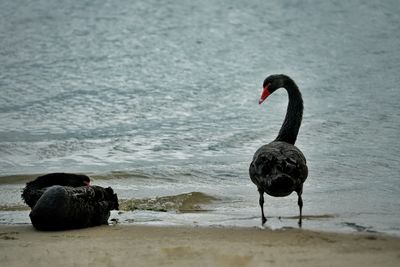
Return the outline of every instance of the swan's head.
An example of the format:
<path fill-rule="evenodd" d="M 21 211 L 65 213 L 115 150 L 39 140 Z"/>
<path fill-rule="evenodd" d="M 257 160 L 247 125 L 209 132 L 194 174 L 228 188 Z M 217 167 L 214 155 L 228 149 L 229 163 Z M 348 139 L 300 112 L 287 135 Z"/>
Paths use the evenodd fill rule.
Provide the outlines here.
<path fill-rule="evenodd" d="M 60 179 L 57 179 L 60 186 L 61 185 L 74 187 L 85 186 L 89 186 L 90 184 L 90 179 L 88 176 L 84 175 L 77 175 L 79 174 L 70 175 L 66 174 L 64 177 L 60 177 Z"/>
<path fill-rule="evenodd" d="M 263 83 L 263 91 L 259 101 L 259 104 L 263 103 L 267 98 L 268 96 L 278 89 L 284 86 L 284 83 L 287 76 L 280 74 L 274 74 L 276 75 L 271 75 L 266 78 Z"/>

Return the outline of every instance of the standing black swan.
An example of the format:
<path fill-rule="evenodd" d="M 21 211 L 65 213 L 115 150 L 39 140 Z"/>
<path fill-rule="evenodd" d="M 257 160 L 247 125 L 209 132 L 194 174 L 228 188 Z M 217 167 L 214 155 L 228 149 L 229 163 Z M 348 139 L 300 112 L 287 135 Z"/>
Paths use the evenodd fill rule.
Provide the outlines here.
<path fill-rule="evenodd" d="M 295 146 L 294 146 L 302 120 L 303 108 L 303 102 L 301 94 L 295 82 L 288 76 L 281 74 L 279 75 L 271 75 L 264 80 L 263 87 L 263 91 L 259 103 L 260 104 L 271 94 L 278 89 L 282 87 L 287 90 L 289 98 L 289 102 L 285 119 L 276 139 L 272 142 L 259 148 L 254 155 L 252 163 L 250 165 L 249 172 L 252 182 L 257 186 L 259 194 L 259 204 L 261 208 L 263 226 L 267 220 L 264 214 L 263 206 L 264 204 L 264 193 L 276 197 L 282 197 L 290 195 L 294 190 L 298 196 L 298 205 L 300 210 L 300 214 L 298 223 L 301 228 L 302 221 L 302 205 L 303 207 L 302 194 L 303 184 L 308 175 L 308 169 L 306 164 L 306 160 L 302 152 Z"/>
<path fill-rule="evenodd" d="M 54 173 L 39 177 L 34 181 L 27 183 L 26 187 L 23 191 L 22 197 L 32 209 L 29 215 L 32 223 L 35 228 L 39 230 L 60 230 L 82 228 L 104 224 L 106 224 L 110 215 L 110 210 L 118 209 L 118 200 L 117 196 L 110 187 L 106 188 L 98 186 L 88 186 L 90 180 L 86 175 L 81 175 L 61 173 Z"/>

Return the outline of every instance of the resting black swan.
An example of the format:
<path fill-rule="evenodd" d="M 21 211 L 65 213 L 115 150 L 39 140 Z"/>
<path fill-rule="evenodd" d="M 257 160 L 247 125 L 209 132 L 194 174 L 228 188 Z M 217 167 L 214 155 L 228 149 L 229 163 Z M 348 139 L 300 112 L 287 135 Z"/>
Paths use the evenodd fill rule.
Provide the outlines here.
<path fill-rule="evenodd" d="M 98 186 L 79 186 L 80 183 L 87 184 L 90 180 L 87 176 L 61 173 L 55 173 L 42 176 L 31 182 L 29 182 L 23 192 L 22 197 L 30 200 L 34 199 L 39 195 L 39 200 L 31 202 L 32 206 L 32 210 L 29 215 L 32 223 L 35 228 L 39 230 L 60 230 L 82 228 L 104 224 L 106 224 L 110 215 L 110 210 L 118 209 L 118 200 L 117 196 L 110 187 L 106 188 Z M 54 182 L 52 186 L 52 179 Z"/>
<path fill-rule="evenodd" d="M 68 173 L 51 173 L 36 178 L 36 179 L 27 183 L 25 188 L 24 188 L 21 196 L 25 203 L 32 209 L 35 205 L 38 200 L 46 189 L 51 186 L 56 185 L 75 187 L 86 186 L 90 184 L 90 179 L 88 176 L 84 175 Z"/>
<path fill-rule="evenodd" d="M 289 102 L 285 119 L 276 139 L 272 142 L 259 148 L 254 155 L 252 163 L 250 165 L 249 172 L 252 182 L 257 186 L 259 194 L 259 204 L 261 208 L 262 220 L 262 226 L 267 220 L 264 214 L 264 193 L 276 197 L 282 197 L 290 195 L 294 190 L 298 196 L 298 205 L 300 210 L 300 214 L 298 223 L 301 228 L 302 221 L 302 208 L 303 204 L 302 197 L 303 184 L 308 175 L 308 169 L 306 164 L 306 160 L 302 152 L 294 145 L 297 138 L 298 132 L 301 124 L 303 111 L 303 102 L 301 94 L 295 82 L 288 76 L 282 74 L 278 75 L 271 75 L 264 80 L 263 87 L 263 91 L 259 103 L 260 104 L 271 94 L 278 89 L 283 87 L 287 90 L 289 98 Z"/>

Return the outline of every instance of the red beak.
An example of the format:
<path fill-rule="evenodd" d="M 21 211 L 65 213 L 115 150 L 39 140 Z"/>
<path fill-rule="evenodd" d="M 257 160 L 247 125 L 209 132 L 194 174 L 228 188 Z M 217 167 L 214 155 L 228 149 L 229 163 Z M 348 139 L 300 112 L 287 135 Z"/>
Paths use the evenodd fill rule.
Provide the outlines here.
<path fill-rule="evenodd" d="M 259 104 L 263 103 L 270 94 L 269 90 L 268 89 L 269 85 L 270 87 L 270 82 L 269 84 L 267 84 L 264 88 L 261 96 L 259 100 Z"/>

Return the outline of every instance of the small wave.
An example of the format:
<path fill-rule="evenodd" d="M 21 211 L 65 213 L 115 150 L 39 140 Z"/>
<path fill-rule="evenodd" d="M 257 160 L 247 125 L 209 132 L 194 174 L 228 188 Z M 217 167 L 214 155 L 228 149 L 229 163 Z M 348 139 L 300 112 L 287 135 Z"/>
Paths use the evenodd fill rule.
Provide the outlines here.
<path fill-rule="evenodd" d="M 168 211 L 187 212 L 193 212 L 208 211 L 201 206 L 220 200 L 218 198 L 199 192 L 191 192 L 187 193 L 176 195 L 168 196 L 152 198 L 122 200 L 120 200 L 120 210 L 130 211 L 135 210 L 141 210 L 162 211 L 164 212 Z"/>
<path fill-rule="evenodd" d="M 134 171 L 114 171 L 103 173 L 90 173 L 92 172 L 81 173 L 87 175 L 94 181 L 99 180 L 127 179 L 144 180 L 153 180 L 172 181 L 176 180 L 167 176 L 162 176 L 162 174 L 153 172 L 150 170 L 148 171 L 136 170 Z M 24 174 L 8 175 L 0 176 L 0 185 L 7 184 L 23 184 L 32 180 L 47 173 L 31 173 L 29 174 Z M 183 173 L 183 175 L 189 175 L 191 174 Z M 172 176 L 176 173 L 171 173 L 170 176 Z M 57 172 L 62 172 L 65 170 L 61 170 Z M 78 172 L 76 173 L 80 173 L 82 172 Z"/>
<path fill-rule="evenodd" d="M 154 179 L 155 177 L 140 171 L 110 171 L 112 172 L 101 174 L 89 174 L 90 177 L 96 180 L 101 180 L 120 179 L 126 179 L 130 178 L 141 179 Z"/>
<path fill-rule="evenodd" d="M 20 211 L 29 210 L 29 207 L 26 205 L 16 204 L 14 205 L 0 205 L 0 211 Z"/>
<path fill-rule="evenodd" d="M 14 175 L 0 176 L 0 185 L 7 184 L 22 184 L 32 180 L 41 175 L 43 174 L 27 174 L 25 175 Z"/>
<path fill-rule="evenodd" d="M 143 180 L 147 181 L 152 180 L 152 181 L 161 180 L 165 182 L 167 181 L 171 182 L 175 182 L 176 180 L 160 173 L 155 173 L 150 170 L 151 171 L 138 170 L 134 170 L 136 171 L 112 171 L 107 173 L 99 174 L 95 174 L 87 173 L 87 174 L 93 181 L 100 180 L 126 179 Z"/>
<path fill-rule="evenodd" d="M 308 220 L 315 220 L 328 219 L 332 219 L 336 217 L 337 217 L 337 215 L 331 214 L 322 214 L 320 215 L 302 215 L 302 218 Z M 297 219 L 300 217 L 298 216 L 280 216 L 277 218 L 292 219 Z"/>
<path fill-rule="evenodd" d="M 376 231 L 372 230 L 372 227 L 363 226 L 355 223 L 347 222 L 343 222 L 342 225 L 349 227 L 357 231 L 357 232 L 361 232 L 376 233 Z"/>

